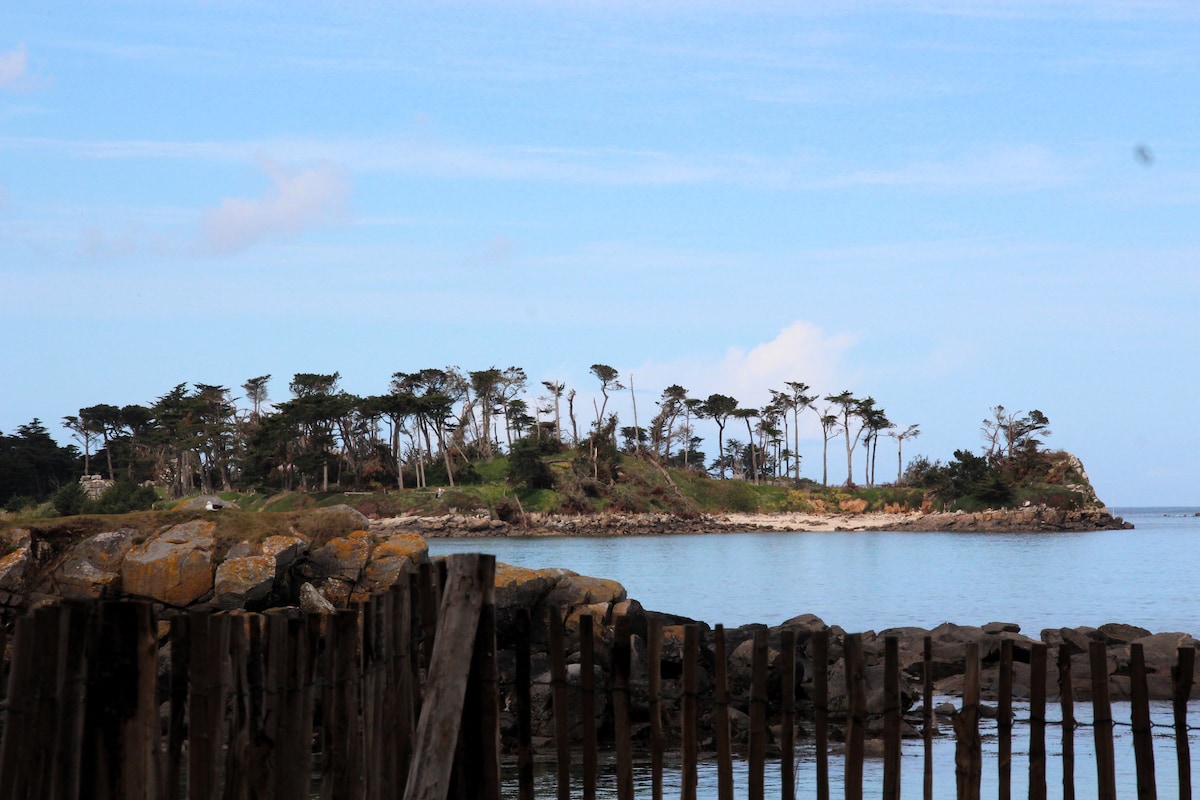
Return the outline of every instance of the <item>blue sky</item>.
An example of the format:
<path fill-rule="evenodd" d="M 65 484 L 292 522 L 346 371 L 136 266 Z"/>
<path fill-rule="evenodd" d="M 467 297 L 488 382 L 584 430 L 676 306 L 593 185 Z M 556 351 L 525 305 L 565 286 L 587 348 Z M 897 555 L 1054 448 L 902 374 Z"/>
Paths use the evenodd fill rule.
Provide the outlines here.
<path fill-rule="evenodd" d="M 923 429 L 904 452 L 938 458 L 981 446 L 980 423 L 993 405 L 1048 414 L 1053 445 L 1077 453 L 1108 504 L 1200 504 L 1196 408 L 1200 321 L 1200 7 L 1189 1 L 852 0 L 805 3 L 659 2 L 302 3 L 162 2 L 13 2 L 0 4 L 0 329 L 7 367 L 0 383 L 0 432 L 39 417 L 50 424 L 92 403 L 149 403 L 182 381 L 238 386 L 269 372 L 272 398 L 285 399 L 294 372 L 341 372 L 343 389 L 364 395 L 386 391 L 391 373 L 431 366 L 524 366 L 532 381 L 564 380 L 589 408 L 597 361 L 633 377 L 643 423 L 663 387 L 679 382 L 696 397 L 719 391 L 758 406 L 789 379 L 874 398 L 894 422 Z M 820 476 L 820 436 L 813 416 L 801 445 L 807 476 Z M 896 457 L 881 444 L 880 476 Z"/>

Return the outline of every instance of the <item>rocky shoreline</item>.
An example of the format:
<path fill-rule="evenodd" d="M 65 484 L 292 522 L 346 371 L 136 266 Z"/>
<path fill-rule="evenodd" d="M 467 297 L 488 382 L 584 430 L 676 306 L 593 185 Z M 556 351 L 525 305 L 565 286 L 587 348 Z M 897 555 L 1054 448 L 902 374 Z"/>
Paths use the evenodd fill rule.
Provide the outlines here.
<path fill-rule="evenodd" d="M 369 520 L 350 507 L 317 511 L 310 523 L 319 528 L 329 515 L 343 517 L 348 534 L 316 541 L 301 530 L 238 543 L 226 551 L 216 549 L 213 521 L 206 517 L 166 527 L 147 538 L 126 527 L 100 532 L 79 541 L 48 538 L 32 530 L 13 530 L 2 542 L 9 550 L 0 560 L 0 614 L 6 622 L 42 603 L 61 600 L 148 599 L 161 619 L 196 609 L 261 611 L 269 614 L 332 613 L 405 581 L 430 558 L 424 537 L 463 529 L 462 535 L 534 535 L 527 529 L 483 517 Z M 644 720 L 647 638 L 651 623 L 661 624 L 664 715 L 668 729 L 677 730 L 685 625 L 701 628 L 702 707 L 710 708 L 714 660 L 712 628 L 705 623 L 643 608 L 617 581 L 556 569 L 534 570 L 498 563 L 496 573 L 496 617 L 502 692 L 513 692 L 518 616 L 525 610 L 534 624 L 535 728 L 540 736 L 553 735 L 547 636 L 549 617 L 557 614 L 564 622 L 573 685 L 579 682 L 579 629 L 590 617 L 596 645 L 597 685 L 607 682 L 616 620 L 627 617 L 633 634 L 633 712 Z M 1104 643 L 1111 696 L 1128 696 L 1131 645 L 1140 644 L 1145 652 L 1152 698 L 1170 697 L 1171 671 L 1178 649 L 1198 646 L 1188 633 L 1157 632 L 1116 623 L 1094 628 L 1055 628 L 1026 637 L 1015 624 L 996 622 L 977 627 L 946 622 L 931 630 L 908 628 L 862 633 L 871 703 L 878 699 L 885 638 L 894 634 L 899 639 L 905 706 L 911 708 L 921 694 L 924 637 L 933 639 L 935 694 L 961 695 L 967 646 L 978 643 L 982 659 L 984 697 L 992 696 L 999 686 L 997 659 L 1002 642 L 1011 641 L 1016 663 L 1014 686 L 1018 697 L 1029 696 L 1029 655 L 1039 641 L 1056 653 L 1061 645 L 1068 650 L 1077 699 L 1086 699 L 1091 685 L 1087 653 L 1093 641 Z M 1125 527 L 1116 517 L 1060 515 L 1032 509 L 1024 517 L 973 515 L 833 515 L 715 516 L 682 521 L 657 515 L 572 517 L 543 520 L 536 530 L 545 535 L 615 534 L 647 535 L 691 531 L 772 530 L 968 530 L 1017 521 L 1047 530 Z M 802 615 L 775 626 L 751 625 L 725 630 L 735 733 L 748 713 L 751 645 L 755 631 L 766 629 L 771 647 L 771 713 L 778 715 L 780 633 L 794 631 L 799 648 L 797 687 L 801 720 L 811 713 L 812 637 L 817 630 L 830 632 L 830 688 L 843 692 L 844 676 L 838 672 L 846 631 L 811 615 Z M 601 705 L 595 723 L 600 731 L 611 730 L 611 708 Z M 1052 668 L 1046 686 L 1049 698 L 1057 697 L 1057 676 Z M 846 707 L 843 694 L 829 701 L 834 717 Z M 511 734 L 516 720 L 505 716 L 505 734 Z M 700 726 L 712 732 L 711 710 Z"/>
<path fill-rule="evenodd" d="M 612 514 L 570 515 L 531 513 L 512 521 L 498 519 L 484 512 L 477 514 L 451 514 L 440 516 L 405 516 L 371 520 L 371 530 L 380 533 L 410 533 L 437 538 L 504 536 L 578 536 L 649 535 L 783 531 L 807 532 L 828 531 L 915 531 L 1054 532 L 1133 529 L 1133 525 L 1101 508 L 1069 510 L 1035 506 L 1024 508 L 976 512 L 816 513 L 784 512 L 772 514 L 731 513 L 687 516 L 667 514 Z"/>

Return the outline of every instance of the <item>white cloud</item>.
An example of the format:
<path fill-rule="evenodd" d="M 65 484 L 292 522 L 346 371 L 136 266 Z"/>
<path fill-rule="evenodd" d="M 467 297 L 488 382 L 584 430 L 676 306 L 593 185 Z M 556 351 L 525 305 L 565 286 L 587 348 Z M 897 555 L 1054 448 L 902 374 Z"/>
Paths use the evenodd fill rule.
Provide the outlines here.
<path fill-rule="evenodd" d="M 0 88 L 16 88 L 26 75 L 28 68 L 27 50 L 25 44 L 20 44 L 10 52 L 4 53 L 0 52 Z"/>
<path fill-rule="evenodd" d="M 770 389 L 785 390 L 788 381 L 802 381 L 822 396 L 854 388 L 856 374 L 845 365 L 845 355 L 855 343 L 855 337 L 847 334 L 829 335 L 817 325 L 804 321 L 794 321 L 771 340 L 748 348 L 732 347 L 715 363 L 703 356 L 665 363 L 649 363 L 636 370 L 640 393 L 653 392 L 655 396 L 668 384 L 678 383 L 688 389 L 690 396 L 702 398 L 714 393 L 732 396 L 744 407 L 762 406 L 770 401 Z"/>
<path fill-rule="evenodd" d="M 343 170 L 330 164 L 299 170 L 290 170 L 267 158 L 260 158 L 260 165 L 272 183 L 271 189 L 261 198 L 227 198 L 216 208 L 205 212 L 202 221 L 202 250 L 210 254 L 227 255 L 244 250 L 264 240 L 295 235 L 305 230 L 334 220 L 342 214 L 349 191 L 349 178 Z"/>

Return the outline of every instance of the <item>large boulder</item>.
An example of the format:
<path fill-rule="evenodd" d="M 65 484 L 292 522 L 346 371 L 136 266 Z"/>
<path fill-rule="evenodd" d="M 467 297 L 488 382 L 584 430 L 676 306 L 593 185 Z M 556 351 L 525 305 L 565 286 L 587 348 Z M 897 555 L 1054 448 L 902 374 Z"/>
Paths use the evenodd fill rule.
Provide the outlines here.
<path fill-rule="evenodd" d="M 307 557 L 297 568 L 302 578 L 311 583 L 327 599 L 337 607 L 346 607 L 370 555 L 374 537 L 366 530 L 356 530 L 348 536 L 331 539 L 324 545 L 310 551 Z"/>
<path fill-rule="evenodd" d="M 33 561 L 31 550 L 32 537 L 27 529 L 14 529 L 5 538 L 4 543 L 10 550 L 0 560 L 0 605 L 19 605 L 23 598 L 26 576 L 30 572 Z"/>
<path fill-rule="evenodd" d="M 117 596 L 121 589 L 121 566 L 125 557 L 133 547 L 137 531 L 131 528 L 122 529 L 96 534 L 75 545 L 54 571 L 52 575 L 52 586 L 57 594 L 67 599 L 92 600 Z"/>
<path fill-rule="evenodd" d="M 196 602 L 213 591 L 212 551 L 214 540 L 215 523 L 207 520 L 194 520 L 173 527 L 143 544 L 132 547 L 123 560 L 121 567 L 122 588 L 126 594 L 155 600 L 169 605 L 182 607 Z"/>
<path fill-rule="evenodd" d="M 353 593 L 353 600 L 365 599 L 371 595 L 385 591 L 396 584 L 418 564 L 428 561 L 428 547 L 423 537 L 410 533 L 399 533 L 393 535 L 376 537 L 376 543 L 370 553 Z"/>
<path fill-rule="evenodd" d="M 226 609 L 241 608 L 256 609 L 272 596 L 277 569 L 274 557 L 266 555 L 249 555 L 240 557 L 228 558 L 217 567 L 214 582 L 214 603 L 217 607 Z"/>

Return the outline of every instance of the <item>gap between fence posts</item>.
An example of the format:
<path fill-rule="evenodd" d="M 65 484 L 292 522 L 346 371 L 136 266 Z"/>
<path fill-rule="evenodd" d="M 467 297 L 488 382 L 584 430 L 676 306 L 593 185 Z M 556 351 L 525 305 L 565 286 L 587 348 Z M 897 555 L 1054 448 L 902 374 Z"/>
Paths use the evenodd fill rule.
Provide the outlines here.
<path fill-rule="evenodd" d="M 682 751 L 681 756 L 681 800 L 696 800 L 697 792 L 698 740 L 698 715 L 699 625 L 689 624 L 684 626 L 683 637 L 683 680 L 680 718 Z"/>
<path fill-rule="evenodd" d="M 570 800 L 571 762 L 569 731 L 569 703 L 568 698 L 564 625 L 561 612 L 558 608 L 550 608 L 549 616 L 548 654 L 549 658 L 557 776 L 557 800 Z"/>
<path fill-rule="evenodd" d="M 518 779 L 518 800 L 534 800 L 534 781 L 531 708 L 531 689 L 530 616 L 528 608 L 522 607 L 517 610 L 515 626 L 515 689 L 518 730 L 518 750 L 517 757 Z"/>

